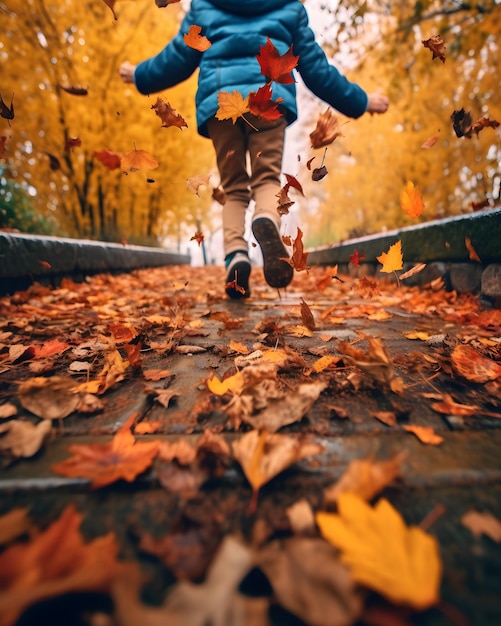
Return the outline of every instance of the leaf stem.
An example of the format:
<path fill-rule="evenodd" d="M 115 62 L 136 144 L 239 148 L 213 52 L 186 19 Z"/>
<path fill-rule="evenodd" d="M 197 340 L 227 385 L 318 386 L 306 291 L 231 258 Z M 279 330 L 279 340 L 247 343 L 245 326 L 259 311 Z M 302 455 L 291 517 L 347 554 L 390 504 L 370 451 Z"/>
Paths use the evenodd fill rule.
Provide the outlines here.
<path fill-rule="evenodd" d="M 245 117 L 243 113 L 241 116 L 245 123 L 246 122 L 254 131 L 259 132 L 259 129 L 255 126 L 248 120 Z"/>

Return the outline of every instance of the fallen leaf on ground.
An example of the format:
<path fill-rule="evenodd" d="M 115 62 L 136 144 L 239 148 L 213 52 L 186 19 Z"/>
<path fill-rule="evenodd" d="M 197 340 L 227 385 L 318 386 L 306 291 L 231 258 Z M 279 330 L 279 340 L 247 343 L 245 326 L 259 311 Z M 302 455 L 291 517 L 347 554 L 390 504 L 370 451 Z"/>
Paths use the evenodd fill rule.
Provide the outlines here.
<path fill-rule="evenodd" d="M 117 546 L 113 532 L 85 544 L 79 531 L 82 516 L 70 505 L 55 522 L 27 543 L 16 543 L 6 548 L 0 555 L 0 625 L 5 626 L 12 626 L 26 608 L 39 601 L 72 592 L 105 592 L 109 590 L 111 581 L 117 572 L 118 564 L 116 560 Z"/>
<path fill-rule="evenodd" d="M 410 606 L 418 610 L 425 610 L 438 603 L 442 571 L 442 567 L 437 540 L 416 526 L 406 527 L 402 517 L 387 500 L 381 499 L 372 507 L 355 494 L 345 493 L 338 497 L 338 514 L 319 512 L 316 517 L 322 535 L 335 547 L 341 551 L 341 561 L 349 567 L 355 581 L 377 592 L 394 603 Z"/>
<path fill-rule="evenodd" d="M 244 382 L 241 372 L 237 372 L 237 373 L 222 380 L 222 381 L 214 374 L 207 382 L 207 386 L 211 393 L 218 395 L 223 395 L 229 392 L 237 394 L 241 392 Z"/>
<path fill-rule="evenodd" d="M 90 479 L 92 489 L 100 488 L 122 479 L 131 482 L 151 466 L 159 448 L 160 441 L 136 443 L 130 429 L 136 417 L 134 413 L 117 432 L 110 443 L 104 444 L 75 444 L 68 447 L 73 456 L 63 461 L 51 466 L 51 470 L 56 473 L 68 477 Z"/>
<path fill-rule="evenodd" d="M 284 540 L 274 540 L 256 553 L 255 563 L 266 575 L 280 605 L 306 623 L 312 626 L 348 626 L 355 623 L 362 610 L 362 594 L 356 587 L 348 569 L 340 563 L 337 551 L 325 541 L 315 538 L 292 537 Z"/>
<path fill-rule="evenodd" d="M 489 381 L 495 380 L 501 377 L 501 364 L 483 356 L 473 348 L 466 344 L 461 344 L 455 347 L 451 355 L 451 362 L 454 369 L 459 375 L 472 382 L 479 383 L 485 383 Z"/>
<path fill-rule="evenodd" d="M 311 535 L 315 534 L 315 519 L 313 510 L 309 502 L 304 498 L 297 501 L 285 510 L 293 533 L 297 535 Z"/>
<path fill-rule="evenodd" d="M 395 413 L 391 411 L 375 411 L 370 414 L 380 421 L 388 426 L 395 426 L 397 423 L 397 419 Z"/>
<path fill-rule="evenodd" d="M 222 542 L 202 584 L 196 584 L 186 581 L 182 581 L 175 584 L 161 607 L 155 608 L 141 604 L 139 600 L 140 578 L 137 566 L 124 570 L 124 575 L 116 580 L 113 590 L 113 597 L 117 622 L 124 626 L 160 626 L 164 625 L 175 626 L 205 626 L 209 624 L 220 626 L 242 626 L 246 625 L 244 600 L 237 592 L 240 583 L 252 565 L 252 555 L 249 549 L 232 536 L 227 536 Z M 235 622 L 236 611 L 240 611 L 240 620 Z"/>
<path fill-rule="evenodd" d="M 31 422 L 22 420 L 12 420 L 0 425 L 0 434 L 5 433 L 0 439 L 0 450 L 6 452 L 12 456 L 18 458 L 29 458 L 33 456 L 38 452 L 49 435 L 52 427 L 52 422 L 49 420 L 42 420 L 36 425 Z"/>
<path fill-rule="evenodd" d="M 432 427 L 428 427 L 408 424 L 403 426 L 405 430 L 413 434 L 423 443 L 431 445 L 440 445 L 445 439 L 441 436 L 437 435 Z"/>
<path fill-rule="evenodd" d="M 407 456 L 407 452 L 403 451 L 387 461 L 377 461 L 371 458 L 363 459 L 358 459 L 351 461 L 347 469 L 336 483 L 324 490 L 324 504 L 329 505 L 335 504 L 341 494 L 347 492 L 353 493 L 366 501 L 370 501 L 387 486 L 393 483 L 394 480 L 401 475 L 401 470 L 402 464 Z"/>
<path fill-rule="evenodd" d="M 472 532 L 472 533 L 476 538 L 484 534 L 497 543 L 501 543 L 501 522 L 491 514 L 486 512 L 469 511 L 461 517 L 461 523 Z"/>
<path fill-rule="evenodd" d="M 43 419 L 53 420 L 62 419 L 68 416 L 76 410 L 80 400 L 80 395 L 75 392 L 76 386 L 74 380 L 58 376 L 53 376 L 49 378 L 43 377 L 37 377 L 29 379 L 19 384 L 17 392 L 18 399 L 23 407 L 35 415 Z"/>
<path fill-rule="evenodd" d="M 264 430 L 260 432 L 253 430 L 232 443 L 233 456 L 239 463 L 253 490 L 253 499 L 249 510 L 254 511 L 257 501 L 257 496 L 260 488 L 293 464 L 312 455 L 319 454 L 323 451 L 323 446 L 303 438 L 292 437 L 275 433 L 271 434 Z"/>

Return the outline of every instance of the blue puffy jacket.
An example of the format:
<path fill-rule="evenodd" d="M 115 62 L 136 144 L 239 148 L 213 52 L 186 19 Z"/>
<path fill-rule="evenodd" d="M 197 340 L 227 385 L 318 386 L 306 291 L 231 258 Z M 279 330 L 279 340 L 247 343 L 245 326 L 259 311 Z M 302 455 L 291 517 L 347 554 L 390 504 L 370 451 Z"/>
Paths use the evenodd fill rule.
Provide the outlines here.
<path fill-rule="evenodd" d="M 307 87 L 318 97 L 345 115 L 357 118 L 367 110 L 368 96 L 362 88 L 346 79 L 327 59 L 321 48 L 315 41 L 314 34 L 309 26 L 306 10 L 299 0 L 193 0 L 177 34 L 159 54 L 139 64 L 136 68 L 134 78 L 136 86 L 142 94 L 151 94 L 173 86 L 185 80 L 199 67 L 198 89 L 196 97 L 197 124 L 200 135 L 207 136 L 206 121 L 214 115 L 218 108 L 218 92 L 238 90 L 245 98 L 250 91 L 255 91 L 266 82 L 256 57 L 268 36 L 282 55 L 293 45 L 293 54 L 299 57 L 297 69 Z M 273 82 L 273 100 L 283 98 L 281 109 L 289 125 L 297 119 L 296 84 L 280 84 Z M 203 35 L 213 44 L 205 52 L 201 53 L 187 46 L 183 40 L 191 25 L 201 26 Z"/>

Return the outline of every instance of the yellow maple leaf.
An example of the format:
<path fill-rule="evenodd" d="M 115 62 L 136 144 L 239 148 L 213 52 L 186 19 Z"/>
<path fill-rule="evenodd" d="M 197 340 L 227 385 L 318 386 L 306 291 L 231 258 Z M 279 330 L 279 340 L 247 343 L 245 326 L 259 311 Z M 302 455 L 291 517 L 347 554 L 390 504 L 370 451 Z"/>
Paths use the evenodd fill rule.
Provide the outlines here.
<path fill-rule="evenodd" d="M 401 207 L 405 213 L 412 217 L 416 217 L 420 216 L 424 208 L 424 202 L 420 190 L 410 181 L 408 181 L 401 193 L 400 199 Z"/>
<path fill-rule="evenodd" d="M 424 610 L 436 604 L 439 600 L 439 590 L 443 568 L 436 539 L 417 527 L 406 527 L 401 516 L 386 499 L 380 499 L 373 508 L 357 495 L 348 492 L 338 495 L 338 514 L 322 512 L 317 513 L 316 520 L 322 534 L 326 540 L 341 551 L 341 559 L 349 568 L 355 581 L 379 593 L 394 603 L 408 605 L 415 609 Z"/>
<path fill-rule="evenodd" d="M 228 392 L 238 394 L 242 391 L 244 384 L 244 380 L 241 372 L 240 371 L 235 374 L 221 381 L 216 375 L 215 375 L 207 381 L 208 389 L 213 393 L 221 396 Z"/>
<path fill-rule="evenodd" d="M 401 245 L 401 239 L 394 244 L 390 246 L 388 252 L 382 252 L 381 255 L 376 257 L 377 259 L 383 266 L 380 271 L 386 273 L 390 273 L 397 270 L 401 270 L 403 267 L 403 259 Z"/>
<path fill-rule="evenodd" d="M 231 119 L 235 125 L 238 118 L 242 116 L 250 110 L 249 107 L 248 97 L 244 98 L 241 93 L 236 90 L 232 92 L 218 92 L 218 103 L 219 107 L 216 113 L 216 118 L 220 120 Z"/>

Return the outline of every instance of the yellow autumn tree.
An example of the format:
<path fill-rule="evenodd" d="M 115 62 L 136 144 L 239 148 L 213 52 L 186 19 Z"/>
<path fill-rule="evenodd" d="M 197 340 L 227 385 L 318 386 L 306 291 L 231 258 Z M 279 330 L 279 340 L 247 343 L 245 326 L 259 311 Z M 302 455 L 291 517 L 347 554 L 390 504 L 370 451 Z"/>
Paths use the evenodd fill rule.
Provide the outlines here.
<path fill-rule="evenodd" d="M 420 13 L 414 3 L 397 3 L 391 16 L 379 15 L 376 10 L 377 1 L 365 3 L 367 11 L 372 8 L 372 19 L 356 47 L 356 30 L 351 31 L 353 49 L 362 52 L 356 71 L 351 72 L 350 77 L 371 91 L 382 88 L 390 97 L 390 110 L 383 116 L 364 116 L 343 126 L 343 137 L 327 148 L 326 163 L 329 173 L 322 182 L 310 184 L 308 193 L 319 195 L 321 205 L 313 220 L 308 220 L 308 244 L 328 243 L 353 235 L 359 235 L 471 211 L 473 203 L 484 202 L 492 207 L 499 200 L 500 168 L 499 129 L 486 128 L 470 139 L 456 136 L 451 119 L 452 112 L 463 108 L 471 113 L 473 122 L 485 115 L 501 122 L 501 106 L 496 98 L 499 79 L 499 42 L 501 33 L 501 6 L 487 2 L 483 13 L 476 7 L 457 2 L 454 7 L 430 1 L 420 3 Z M 425 202 L 424 211 L 418 219 L 407 216 L 400 207 L 400 193 L 409 180 L 419 187 Z M 446 59 L 444 63 L 423 46 L 422 41 L 440 33 L 446 45 Z M 431 148 L 421 147 L 431 138 L 437 139 Z M 376 37 L 370 37 L 371 23 Z"/>
<path fill-rule="evenodd" d="M 28 190 L 38 211 L 57 217 L 61 234 L 116 240 L 155 242 L 161 237 L 172 235 L 178 240 L 186 236 L 200 220 L 209 228 L 210 193 L 195 196 L 186 189 L 186 178 L 211 172 L 213 164 L 210 142 L 197 136 L 194 106 L 196 77 L 161 95 L 186 119 L 189 129 L 161 128 L 161 121 L 151 108 L 157 98 L 139 95 L 134 87 L 123 84 L 118 74 L 119 65 L 127 59 L 135 63 L 158 52 L 178 30 L 181 14 L 178 4 L 159 10 L 151 0 L 115 3 L 118 20 L 102 0 L 85 2 L 57 0 L 5 0 L 0 7 L 0 18 L 3 36 L 0 51 L 1 78 L 0 94 L 14 94 L 15 116 L 9 129 L 3 118 L 0 130 L 11 135 L 3 162 L 3 176 Z M 123 154 L 135 148 L 144 150 L 153 155 L 159 164 L 158 169 L 125 174 L 120 168 L 111 170 L 95 157 L 95 152 L 106 150 Z"/>

